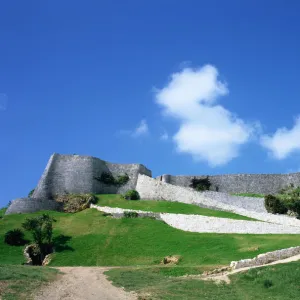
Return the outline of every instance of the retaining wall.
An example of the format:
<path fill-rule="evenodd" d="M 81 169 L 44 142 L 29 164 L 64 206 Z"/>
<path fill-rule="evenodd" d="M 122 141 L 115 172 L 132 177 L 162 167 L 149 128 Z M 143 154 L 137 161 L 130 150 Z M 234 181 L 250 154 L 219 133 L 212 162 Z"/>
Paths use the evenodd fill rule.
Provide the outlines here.
<path fill-rule="evenodd" d="M 276 261 L 280 260 L 300 254 L 300 248 L 298 245 L 297 247 L 293 247 L 285 249 L 278 250 L 261 254 L 252 259 L 245 259 L 238 261 L 232 261 L 230 265 L 231 269 L 238 269 L 247 267 L 256 266 L 267 264 Z"/>
<path fill-rule="evenodd" d="M 283 188 L 292 183 L 296 186 L 300 186 L 300 173 L 293 173 L 289 174 L 239 174 L 217 175 L 213 175 L 208 177 L 212 183 L 211 190 L 216 191 L 228 193 L 247 193 L 270 194 L 274 194 Z M 156 177 L 158 180 L 178 186 L 189 187 L 193 178 L 206 178 L 207 176 L 183 176 L 164 175 Z"/>

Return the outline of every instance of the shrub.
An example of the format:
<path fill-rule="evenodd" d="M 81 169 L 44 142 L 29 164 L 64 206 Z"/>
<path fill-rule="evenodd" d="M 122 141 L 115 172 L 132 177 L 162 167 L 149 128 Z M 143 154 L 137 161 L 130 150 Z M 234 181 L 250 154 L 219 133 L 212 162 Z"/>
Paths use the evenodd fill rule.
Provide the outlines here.
<path fill-rule="evenodd" d="M 24 245 L 26 241 L 24 239 L 24 234 L 22 230 L 20 229 L 14 229 L 6 232 L 4 238 L 4 242 L 7 244 L 16 246 L 23 245 Z"/>
<path fill-rule="evenodd" d="M 124 198 L 127 200 L 139 200 L 140 198 L 139 193 L 135 190 L 129 190 L 125 193 Z"/>
<path fill-rule="evenodd" d="M 266 195 L 265 198 L 265 206 L 266 210 L 270 213 L 276 214 L 276 213 L 280 214 L 284 214 L 287 213 L 288 210 L 286 206 L 279 198 L 272 195 Z"/>
<path fill-rule="evenodd" d="M 29 192 L 28 197 L 32 197 L 33 193 L 34 193 L 35 189 L 33 189 Z"/>
<path fill-rule="evenodd" d="M 106 184 L 113 184 L 115 183 L 115 179 L 114 178 L 111 174 L 107 172 L 103 172 L 100 177 L 100 181 Z"/>
<path fill-rule="evenodd" d="M 66 212 L 73 213 L 78 212 L 90 207 L 90 204 L 93 204 L 97 202 L 97 198 L 92 194 L 66 194 L 64 195 L 60 195 L 55 197 L 55 200 L 63 205 L 63 211 Z"/>
<path fill-rule="evenodd" d="M 271 280 L 267 279 L 265 280 L 264 281 L 264 286 L 265 288 L 269 288 L 273 286 L 273 282 Z"/>
<path fill-rule="evenodd" d="M 119 175 L 115 181 L 116 184 L 118 185 L 122 185 L 126 184 L 129 180 L 129 177 L 127 173 L 123 174 L 125 175 Z"/>
<path fill-rule="evenodd" d="M 198 179 L 195 177 L 191 180 L 191 184 L 189 186 L 198 191 L 202 191 L 209 190 L 211 185 L 211 183 L 208 176 L 206 178 L 202 178 Z"/>
<path fill-rule="evenodd" d="M 111 174 L 107 172 L 103 172 L 100 177 L 95 177 L 93 178 L 108 185 L 122 185 L 126 184 L 129 180 L 129 177 L 127 173 L 126 173 L 123 175 L 118 175 L 117 178 L 113 178 L 115 177 Z"/>
<path fill-rule="evenodd" d="M 296 200 L 292 202 L 287 205 L 288 206 L 288 210 L 289 209 L 295 213 L 299 216 L 300 216 L 300 200 Z"/>
<path fill-rule="evenodd" d="M 137 212 L 131 211 L 124 211 L 124 212 L 123 214 L 125 218 L 138 218 L 139 214 Z"/>

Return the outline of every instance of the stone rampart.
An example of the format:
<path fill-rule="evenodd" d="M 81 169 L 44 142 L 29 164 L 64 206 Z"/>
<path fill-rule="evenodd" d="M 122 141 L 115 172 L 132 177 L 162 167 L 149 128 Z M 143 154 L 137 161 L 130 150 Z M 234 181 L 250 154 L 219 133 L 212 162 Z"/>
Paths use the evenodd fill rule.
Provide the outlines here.
<path fill-rule="evenodd" d="M 135 189 L 138 174 L 145 174 L 151 177 L 151 171 L 142 165 L 140 164 L 118 164 L 110 163 L 94 157 L 88 156 L 53 154 L 50 159 L 44 172 L 32 196 L 34 198 L 44 198 L 51 199 L 56 195 L 71 193 L 112 193 L 116 194 L 125 192 L 129 189 Z M 103 172 L 107 172 L 114 176 L 128 174 L 130 180 L 123 186 L 105 184 L 94 178 L 100 177 Z"/>
<path fill-rule="evenodd" d="M 212 183 L 211 190 L 216 191 L 228 193 L 246 193 L 269 194 L 274 194 L 283 188 L 292 183 L 296 186 L 300 186 L 300 173 L 293 173 L 289 174 L 239 174 L 217 175 L 213 175 L 208 177 Z M 175 185 L 185 187 L 189 187 L 193 178 L 206 178 L 207 176 L 186 176 L 182 175 L 178 176 L 168 175 L 157 176 L 158 180 Z"/>
<path fill-rule="evenodd" d="M 238 209 L 250 211 L 254 211 L 260 213 L 266 213 L 266 210 L 264 206 L 264 199 L 262 198 L 242 197 L 232 196 L 228 194 L 210 191 L 204 192 L 199 192 L 189 188 L 169 184 L 143 175 L 139 175 L 136 188 L 142 199 L 155 200 L 163 200 L 181 202 L 191 204 L 196 204 L 203 207 L 218 209 L 226 211 L 236 212 Z"/>
<path fill-rule="evenodd" d="M 14 200 L 13 200 L 10 205 L 6 211 L 6 215 L 10 214 L 19 213 L 31 213 L 43 210 L 54 210 L 59 211 L 61 208 L 61 204 L 57 203 L 56 201 L 48 199 L 30 198 L 19 198 Z"/>

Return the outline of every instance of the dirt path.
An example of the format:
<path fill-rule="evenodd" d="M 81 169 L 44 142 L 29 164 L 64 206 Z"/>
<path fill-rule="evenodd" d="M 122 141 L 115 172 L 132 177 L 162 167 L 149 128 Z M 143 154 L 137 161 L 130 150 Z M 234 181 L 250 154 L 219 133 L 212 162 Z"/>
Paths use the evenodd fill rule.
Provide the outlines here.
<path fill-rule="evenodd" d="M 103 273 L 110 269 L 103 267 L 60 267 L 62 268 L 56 268 L 65 274 L 60 275 L 60 278 L 54 282 L 42 288 L 34 298 L 36 300 L 78 300 L 131 300 L 138 299 L 134 293 L 126 293 L 123 289 L 115 287 L 108 281 Z"/>

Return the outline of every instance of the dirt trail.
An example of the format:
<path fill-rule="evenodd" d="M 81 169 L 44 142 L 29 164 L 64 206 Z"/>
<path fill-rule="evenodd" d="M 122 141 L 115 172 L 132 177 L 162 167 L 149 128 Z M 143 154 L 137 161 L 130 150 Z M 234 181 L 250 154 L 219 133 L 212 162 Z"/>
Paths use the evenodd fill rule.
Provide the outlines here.
<path fill-rule="evenodd" d="M 34 300 L 41 300 L 82 300 L 133 300 L 137 299 L 136 294 L 125 292 L 123 289 L 115 287 L 108 281 L 103 273 L 110 269 L 103 267 L 61 267 L 57 269 L 64 273 L 60 277 L 59 279 L 49 285 L 45 286 L 35 295 Z"/>
<path fill-rule="evenodd" d="M 197 278 L 203 280 L 212 280 L 218 282 L 225 282 L 229 284 L 231 279 L 227 276 L 231 275 L 249 270 L 250 269 L 259 268 L 278 264 L 282 264 L 300 260 L 300 254 L 284 259 L 272 262 L 272 263 L 267 264 L 258 266 L 254 266 L 237 269 L 229 272 L 226 272 L 218 274 L 204 276 L 202 275 L 195 275 L 187 276 L 187 278 Z"/>

